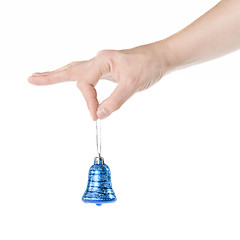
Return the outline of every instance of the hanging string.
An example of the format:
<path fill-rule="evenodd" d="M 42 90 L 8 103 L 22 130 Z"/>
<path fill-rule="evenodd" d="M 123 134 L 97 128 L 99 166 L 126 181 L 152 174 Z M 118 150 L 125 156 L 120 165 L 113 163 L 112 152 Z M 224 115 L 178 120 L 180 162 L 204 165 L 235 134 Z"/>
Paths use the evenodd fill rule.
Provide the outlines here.
<path fill-rule="evenodd" d="M 102 120 L 98 119 L 96 121 L 96 139 L 97 151 L 98 157 L 101 157 L 101 121 Z"/>

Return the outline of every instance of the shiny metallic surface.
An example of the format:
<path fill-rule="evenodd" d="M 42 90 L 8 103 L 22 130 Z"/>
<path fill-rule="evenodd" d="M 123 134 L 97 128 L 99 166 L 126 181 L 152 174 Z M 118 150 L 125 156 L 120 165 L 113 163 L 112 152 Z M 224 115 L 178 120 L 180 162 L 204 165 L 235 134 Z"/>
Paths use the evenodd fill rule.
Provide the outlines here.
<path fill-rule="evenodd" d="M 94 164 L 104 164 L 104 158 L 99 155 L 98 157 L 95 157 L 94 162 Z"/>
<path fill-rule="evenodd" d="M 111 177 L 111 173 L 109 167 L 105 164 L 104 163 L 103 158 L 100 157 L 96 157 L 94 163 L 91 167 L 89 171 L 89 175 L 87 188 L 82 198 L 82 200 L 86 203 L 94 203 L 99 206 L 104 203 L 116 202 L 116 197 L 114 192 L 112 188 Z"/>

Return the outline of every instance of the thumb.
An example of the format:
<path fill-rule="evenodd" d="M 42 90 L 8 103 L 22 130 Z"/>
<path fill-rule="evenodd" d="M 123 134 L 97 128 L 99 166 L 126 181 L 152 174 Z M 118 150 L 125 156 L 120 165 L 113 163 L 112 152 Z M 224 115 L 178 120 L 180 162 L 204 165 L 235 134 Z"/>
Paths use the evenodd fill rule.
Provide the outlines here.
<path fill-rule="evenodd" d="M 104 119 L 108 117 L 111 113 L 119 109 L 134 93 L 134 91 L 130 88 L 126 86 L 123 84 L 119 83 L 112 93 L 107 99 L 102 102 L 98 108 L 97 113 L 97 117 L 100 119 Z"/>

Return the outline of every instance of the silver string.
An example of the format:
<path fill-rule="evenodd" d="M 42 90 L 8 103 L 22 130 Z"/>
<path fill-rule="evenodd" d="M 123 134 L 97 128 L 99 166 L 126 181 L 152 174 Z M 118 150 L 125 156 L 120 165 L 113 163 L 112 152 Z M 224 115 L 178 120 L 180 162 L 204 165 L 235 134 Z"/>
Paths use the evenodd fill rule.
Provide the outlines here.
<path fill-rule="evenodd" d="M 97 151 L 98 157 L 101 157 L 101 121 L 102 120 L 98 119 L 96 121 L 96 139 Z"/>

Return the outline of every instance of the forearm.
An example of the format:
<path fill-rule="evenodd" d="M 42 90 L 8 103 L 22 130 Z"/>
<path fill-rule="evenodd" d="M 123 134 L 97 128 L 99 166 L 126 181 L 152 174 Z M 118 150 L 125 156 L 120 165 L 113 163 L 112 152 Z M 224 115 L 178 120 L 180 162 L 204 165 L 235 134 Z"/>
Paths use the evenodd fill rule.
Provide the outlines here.
<path fill-rule="evenodd" d="M 221 56 L 240 48 L 240 0 L 222 0 L 222 1 L 187 27 L 166 39 L 163 40 L 168 49 L 169 54 L 168 61 L 170 71 L 171 69 L 182 68 L 191 65 L 210 60 Z M 158 43 L 154 44 L 158 46 Z"/>

